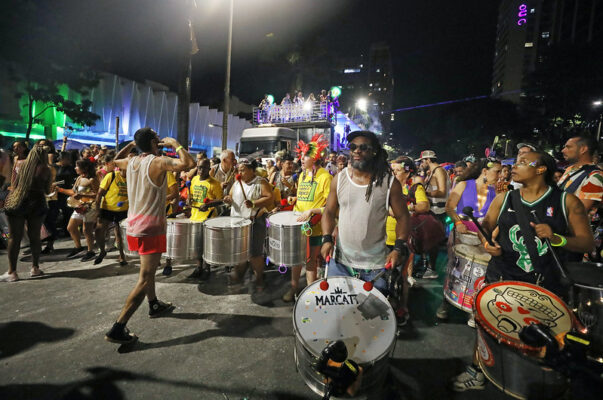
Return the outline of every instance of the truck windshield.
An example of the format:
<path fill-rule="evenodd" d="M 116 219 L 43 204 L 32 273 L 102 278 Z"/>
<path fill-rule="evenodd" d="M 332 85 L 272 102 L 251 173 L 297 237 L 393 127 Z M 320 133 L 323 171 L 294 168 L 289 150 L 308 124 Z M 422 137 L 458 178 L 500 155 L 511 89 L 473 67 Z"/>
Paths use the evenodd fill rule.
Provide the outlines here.
<path fill-rule="evenodd" d="M 241 141 L 240 146 L 239 153 L 245 155 L 254 153 L 262 150 L 264 155 L 270 155 L 280 150 L 279 145 L 279 141 L 275 140 L 255 140 L 251 141 Z"/>

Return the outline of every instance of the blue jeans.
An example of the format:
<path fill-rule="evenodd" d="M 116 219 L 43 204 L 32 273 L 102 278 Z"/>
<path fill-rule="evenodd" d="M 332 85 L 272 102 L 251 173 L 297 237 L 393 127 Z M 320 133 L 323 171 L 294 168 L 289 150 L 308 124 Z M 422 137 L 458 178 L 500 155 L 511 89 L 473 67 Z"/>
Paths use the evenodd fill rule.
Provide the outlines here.
<path fill-rule="evenodd" d="M 343 276 L 350 277 L 355 277 L 364 281 L 370 281 L 379 273 L 384 269 L 367 270 L 351 268 L 337 261 L 332 257 L 328 265 L 327 277 Z M 385 295 L 387 295 L 388 283 L 384 278 L 385 274 L 374 282 L 374 286 Z"/>

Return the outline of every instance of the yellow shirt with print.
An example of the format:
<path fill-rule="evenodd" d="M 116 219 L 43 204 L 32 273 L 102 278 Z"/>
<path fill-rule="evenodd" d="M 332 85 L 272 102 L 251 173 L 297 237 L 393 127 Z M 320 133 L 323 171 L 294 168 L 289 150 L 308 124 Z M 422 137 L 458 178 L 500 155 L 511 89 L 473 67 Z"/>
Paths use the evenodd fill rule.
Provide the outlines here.
<path fill-rule="evenodd" d="M 168 195 L 169 193 L 169 188 L 172 186 L 177 184 L 177 181 L 173 173 L 169 171 L 166 172 L 166 177 L 167 183 L 166 183 L 168 190 Z M 167 215 L 172 214 L 173 210 L 172 203 L 173 200 L 167 201 L 166 199 L 166 205 Z"/>
<path fill-rule="evenodd" d="M 390 246 L 394 246 L 397 235 L 395 231 L 397 222 L 396 219 L 388 215 L 386 222 L 386 231 L 387 235 L 386 244 Z M 422 185 L 418 185 L 415 192 L 415 198 L 417 203 L 424 202 L 428 201 L 424 187 Z M 409 189 L 408 185 L 403 185 L 403 193 L 405 196 L 408 195 Z"/>
<path fill-rule="evenodd" d="M 189 190 L 190 203 L 192 207 L 190 221 L 202 222 L 209 218 L 216 216 L 217 212 L 214 206 L 207 211 L 202 211 L 194 207 L 202 207 L 206 198 L 210 200 L 221 200 L 223 192 L 220 182 L 212 177 L 202 180 L 199 176 L 195 176 L 192 180 Z"/>
<path fill-rule="evenodd" d="M 332 177 L 324 168 L 318 168 L 313 180 L 311 174 L 306 174 L 302 173 L 298 181 L 297 200 L 294 210 L 301 212 L 312 209 L 324 207 L 329 194 Z M 318 236 L 322 235 L 320 223 L 312 227 L 312 236 Z"/>
<path fill-rule="evenodd" d="M 128 197 L 126 180 L 119 172 L 116 171 L 106 174 L 99 187 L 107 192 L 101 202 L 101 209 L 115 212 L 128 211 Z M 121 202 L 121 206 L 116 205 Z"/>

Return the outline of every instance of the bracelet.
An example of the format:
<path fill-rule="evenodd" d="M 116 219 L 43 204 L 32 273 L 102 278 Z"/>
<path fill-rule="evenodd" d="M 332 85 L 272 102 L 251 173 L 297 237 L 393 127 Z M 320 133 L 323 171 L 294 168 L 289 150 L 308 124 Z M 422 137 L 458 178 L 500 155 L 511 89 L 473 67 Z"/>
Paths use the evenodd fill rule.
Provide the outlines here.
<path fill-rule="evenodd" d="M 322 244 L 324 245 L 326 243 L 333 243 L 333 236 L 329 234 L 327 234 L 322 236 Z"/>
<path fill-rule="evenodd" d="M 489 244 L 487 241 L 483 243 L 484 248 L 487 249 L 489 245 Z"/>
<path fill-rule="evenodd" d="M 395 241 L 393 250 L 395 250 L 399 252 L 400 253 L 404 253 L 404 248 L 405 250 L 406 243 L 404 240 L 400 239 L 396 239 Z"/>
<path fill-rule="evenodd" d="M 184 148 L 181 144 L 180 146 L 178 146 L 175 150 L 175 152 L 177 152 Z"/>
<path fill-rule="evenodd" d="M 567 244 L 567 240 L 564 236 L 554 233 L 554 236 L 558 237 L 561 241 L 561 243 L 555 244 L 554 245 L 551 241 L 551 245 L 555 247 L 563 247 Z"/>
<path fill-rule="evenodd" d="M 455 227 L 464 223 L 460 220 L 459 220 L 455 222 L 454 225 Z"/>
<path fill-rule="evenodd" d="M 255 201 L 254 200 L 250 200 L 252 205 L 252 208 L 255 208 Z"/>

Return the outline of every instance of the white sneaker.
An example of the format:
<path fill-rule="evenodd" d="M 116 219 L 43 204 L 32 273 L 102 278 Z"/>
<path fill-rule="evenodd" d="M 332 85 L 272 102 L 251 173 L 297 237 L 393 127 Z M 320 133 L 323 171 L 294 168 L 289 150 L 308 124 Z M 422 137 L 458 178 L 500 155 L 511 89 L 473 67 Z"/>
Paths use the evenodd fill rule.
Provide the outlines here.
<path fill-rule="evenodd" d="M 424 279 L 436 279 L 438 278 L 438 274 L 435 270 L 428 268 L 422 277 Z"/>
<path fill-rule="evenodd" d="M 483 390 L 485 387 L 485 377 L 483 373 L 479 371 L 474 367 L 470 365 L 466 369 L 466 371 L 457 376 L 454 381 L 452 389 L 456 392 L 462 392 L 468 390 Z"/>
<path fill-rule="evenodd" d="M 475 314 L 471 313 L 469 319 L 467 321 L 467 325 L 470 327 L 475 329 L 476 328 L 476 324 L 474 315 Z"/>
<path fill-rule="evenodd" d="M 409 284 L 410 287 L 414 287 L 416 284 L 416 279 L 411 276 L 408 276 L 407 280 Z"/>
<path fill-rule="evenodd" d="M 19 278 L 16 272 L 10 274 L 7 272 L 0 276 L 0 282 L 15 282 L 19 280 Z"/>

